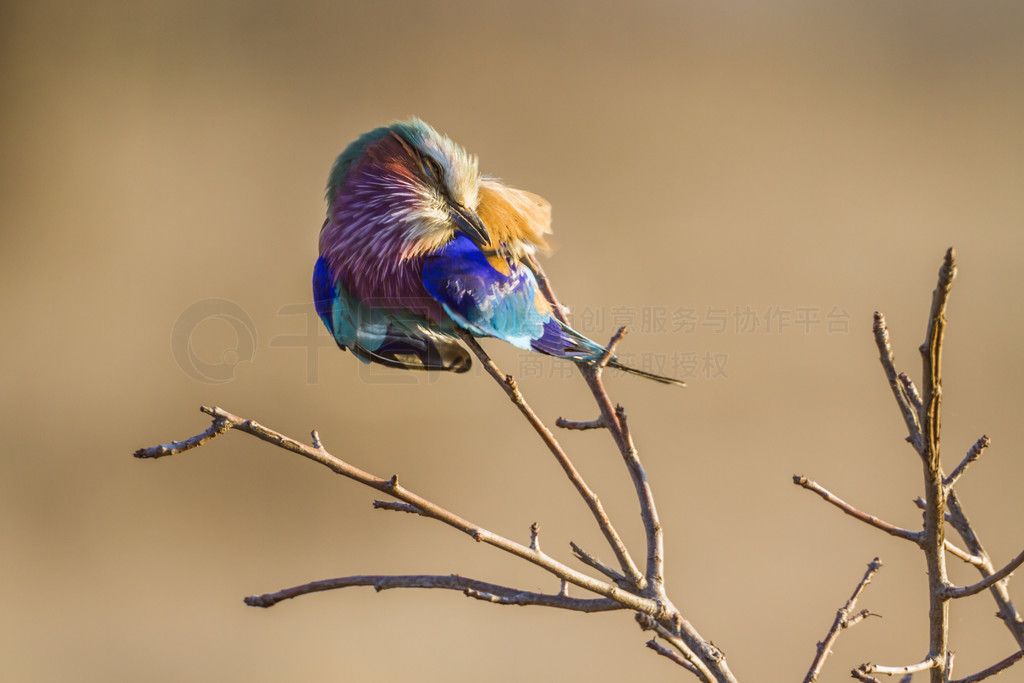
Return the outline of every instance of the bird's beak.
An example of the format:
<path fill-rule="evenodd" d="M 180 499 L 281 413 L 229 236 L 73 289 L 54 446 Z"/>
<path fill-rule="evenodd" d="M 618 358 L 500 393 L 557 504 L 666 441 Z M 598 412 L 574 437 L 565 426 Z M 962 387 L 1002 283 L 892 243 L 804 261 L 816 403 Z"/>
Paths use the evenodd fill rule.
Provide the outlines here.
<path fill-rule="evenodd" d="M 452 218 L 457 230 L 463 233 L 476 243 L 479 247 L 485 247 L 489 246 L 490 240 L 486 229 L 482 222 L 476 213 L 459 204 L 452 203 L 449 206 Z"/>

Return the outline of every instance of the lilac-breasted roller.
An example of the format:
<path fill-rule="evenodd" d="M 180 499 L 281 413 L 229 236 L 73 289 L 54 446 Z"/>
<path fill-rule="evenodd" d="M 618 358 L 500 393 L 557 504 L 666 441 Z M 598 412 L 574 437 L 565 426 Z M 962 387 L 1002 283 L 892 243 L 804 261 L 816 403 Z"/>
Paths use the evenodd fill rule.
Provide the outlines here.
<path fill-rule="evenodd" d="M 534 254 L 547 248 L 544 236 L 550 232 L 550 204 L 537 195 L 512 188 L 479 172 L 476 158 L 419 119 L 414 118 L 371 130 L 349 145 L 335 162 L 327 184 L 328 216 L 322 228 L 313 279 L 316 311 L 341 348 L 350 350 L 364 363 L 374 362 L 394 368 L 464 372 L 472 365 L 469 354 L 458 342 L 458 327 L 477 337 L 495 337 L 521 348 L 584 364 L 601 358 L 605 348 L 559 321 L 539 286 Z M 661 382 L 682 385 L 680 381 L 624 366 L 612 357 L 609 365 Z"/>

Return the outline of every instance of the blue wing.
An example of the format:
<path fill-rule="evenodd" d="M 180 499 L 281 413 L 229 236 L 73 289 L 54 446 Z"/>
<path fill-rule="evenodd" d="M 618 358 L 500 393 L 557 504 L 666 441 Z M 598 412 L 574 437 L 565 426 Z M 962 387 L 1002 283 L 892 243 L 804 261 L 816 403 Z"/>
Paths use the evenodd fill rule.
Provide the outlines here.
<path fill-rule="evenodd" d="M 553 316 L 550 305 L 540 293 L 534 273 L 522 264 L 509 262 L 498 256 L 487 257 L 471 239 L 458 233 L 454 239 L 424 260 L 423 283 L 427 292 L 437 300 L 456 323 L 474 335 L 499 338 L 519 348 L 538 351 L 549 355 L 581 361 L 599 358 L 603 351 L 601 346 L 562 324 Z"/>
<path fill-rule="evenodd" d="M 423 319 L 410 313 L 384 310 L 367 306 L 350 295 L 341 283 L 336 281 L 323 257 L 316 261 L 313 278 L 314 305 L 318 314 L 340 348 L 350 350 L 364 363 L 374 362 L 396 368 L 464 372 L 472 366 L 469 355 L 452 337 L 431 329 Z"/>

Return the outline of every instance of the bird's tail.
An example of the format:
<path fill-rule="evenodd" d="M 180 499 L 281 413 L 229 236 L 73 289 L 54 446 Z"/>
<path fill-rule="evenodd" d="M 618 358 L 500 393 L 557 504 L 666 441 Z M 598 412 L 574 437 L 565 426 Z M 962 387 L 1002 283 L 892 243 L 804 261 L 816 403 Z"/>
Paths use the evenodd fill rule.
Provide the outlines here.
<path fill-rule="evenodd" d="M 605 348 L 571 328 L 566 324 L 552 318 L 544 324 L 544 335 L 532 341 L 531 346 L 533 350 L 559 358 L 567 358 L 578 363 L 594 363 L 605 354 Z M 678 386 L 686 386 L 683 381 L 621 364 L 614 355 L 608 362 L 609 366 L 631 374 L 653 380 L 660 383 Z"/>
<path fill-rule="evenodd" d="M 637 376 L 653 380 L 660 383 L 678 386 L 686 386 L 684 381 L 649 372 L 621 364 L 616 360 L 611 360 L 608 364 L 609 366 Z"/>

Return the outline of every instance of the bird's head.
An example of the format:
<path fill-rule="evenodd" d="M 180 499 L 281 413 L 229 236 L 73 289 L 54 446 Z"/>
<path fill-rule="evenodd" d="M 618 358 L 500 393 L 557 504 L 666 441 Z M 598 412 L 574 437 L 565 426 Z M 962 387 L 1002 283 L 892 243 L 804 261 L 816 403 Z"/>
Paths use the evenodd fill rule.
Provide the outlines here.
<path fill-rule="evenodd" d="M 431 252 L 447 242 L 459 231 L 483 247 L 491 242 L 491 237 L 477 213 L 481 181 L 477 158 L 418 118 L 412 118 L 376 129 L 360 137 L 339 156 L 331 172 L 327 192 L 331 213 L 340 228 L 369 241 L 385 240 L 399 250 L 403 259 Z"/>

